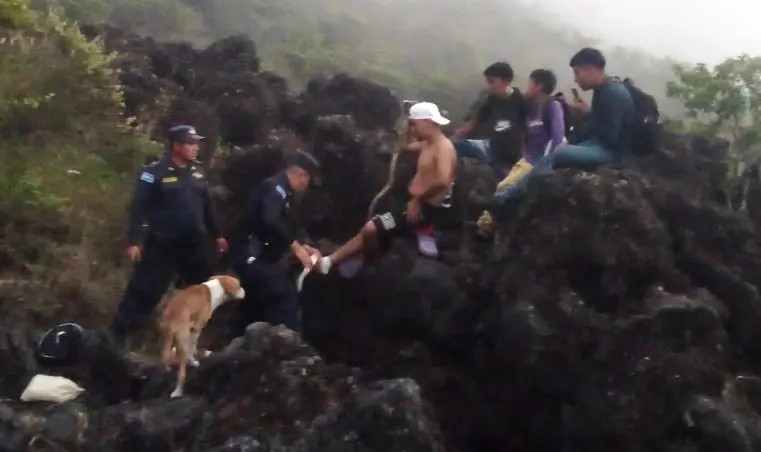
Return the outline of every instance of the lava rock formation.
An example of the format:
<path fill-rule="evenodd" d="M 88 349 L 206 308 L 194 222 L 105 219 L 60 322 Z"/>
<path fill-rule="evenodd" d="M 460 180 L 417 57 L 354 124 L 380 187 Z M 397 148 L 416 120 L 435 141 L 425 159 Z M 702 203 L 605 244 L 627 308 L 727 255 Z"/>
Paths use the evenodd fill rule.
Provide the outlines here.
<path fill-rule="evenodd" d="M 15 450 L 404 451 L 723 451 L 761 451 L 761 390 L 759 348 L 761 341 L 761 251 L 757 229 L 746 214 L 725 209 L 727 142 L 694 135 L 666 135 L 661 149 L 627 169 L 559 170 L 531 181 L 528 195 L 499 216 L 496 245 L 470 240 L 466 224 L 479 214 L 464 203 L 468 192 L 488 193 L 493 186 L 488 169 L 468 160 L 458 171 L 457 217 L 439 232 L 443 255 L 438 261 L 423 257 L 404 240 L 354 280 L 310 275 L 303 293 L 304 340 L 285 329 L 254 323 L 243 338 L 224 338 L 224 312 L 212 320 L 217 352 L 189 374 L 186 399 L 168 401 L 172 377 L 157 366 L 122 357 L 94 331 L 81 365 L 65 369 L 43 369 L 35 362 L 27 333 L 8 327 L 0 334 L 0 392 L 15 400 L 29 377 L 41 371 L 67 376 L 88 390 L 81 400 L 57 406 L 0 403 L 0 450 Z M 244 37 L 232 37 L 199 51 L 186 44 L 161 43 L 109 29 L 87 27 L 87 36 L 103 36 L 109 50 L 116 50 L 129 113 L 158 136 L 168 122 L 190 122 L 211 139 L 204 151 L 226 227 L 231 225 L 252 186 L 281 167 L 284 155 L 299 149 L 311 150 L 323 163 L 326 185 L 303 198 L 298 209 L 311 237 L 327 249 L 352 236 L 367 219 L 367 206 L 385 181 L 395 141 L 393 129 L 400 113 L 399 102 L 385 87 L 343 74 L 319 74 L 301 95 L 292 95 L 282 77 L 260 71 L 255 45 Z M 414 168 L 415 155 L 400 157 L 397 184 L 384 202 L 400 197 Z M 157 100 L 167 94 L 173 101 L 157 114 Z M 232 150 L 214 154 L 217 143 L 226 143 Z"/>

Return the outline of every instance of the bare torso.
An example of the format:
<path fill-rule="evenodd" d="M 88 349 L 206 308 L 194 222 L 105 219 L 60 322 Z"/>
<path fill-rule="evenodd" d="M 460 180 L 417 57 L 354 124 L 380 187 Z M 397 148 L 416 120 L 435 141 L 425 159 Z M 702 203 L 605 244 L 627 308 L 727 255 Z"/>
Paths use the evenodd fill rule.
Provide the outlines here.
<path fill-rule="evenodd" d="M 451 188 L 454 177 L 454 173 L 457 161 L 456 153 L 452 143 L 446 136 L 442 136 L 431 142 L 423 141 L 419 142 L 421 146 L 416 173 L 410 184 L 409 189 L 410 193 L 413 194 L 427 191 L 430 186 L 436 183 L 439 178 L 439 173 L 443 170 L 446 174 L 443 175 L 448 182 L 447 186 L 440 189 L 440 191 L 425 201 L 433 206 L 440 206 L 444 200 L 451 195 Z"/>

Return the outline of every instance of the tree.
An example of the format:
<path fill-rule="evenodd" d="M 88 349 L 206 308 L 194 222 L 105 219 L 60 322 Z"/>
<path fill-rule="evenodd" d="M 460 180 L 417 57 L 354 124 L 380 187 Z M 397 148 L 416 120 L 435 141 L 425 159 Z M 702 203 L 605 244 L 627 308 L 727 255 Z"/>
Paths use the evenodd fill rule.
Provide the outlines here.
<path fill-rule="evenodd" d="M 678 65 L 673 68 L 678 80 L 667 83 L 667 95 L 683 102 L 686 112 L 682 125 L 687 130 L 718 136 L 729 140 L 731 144 L 729 156 L 729 168 L 732 175 L 739 175 L 749 163 L 758 160 L 761 155 L 761 135 L 758 129 L 761 125 L 761 57 L 751 57 L 747 55 L 728 59 L 712 68 L 702 63 L 690 68 Z"/>
<path fill-rule="evenodd" d="M 5 29 L 25 28 L 31 26 L 34 21 L 29 9 L 28 1 L 24 0 L 0 0 L 0 30 Z"/>

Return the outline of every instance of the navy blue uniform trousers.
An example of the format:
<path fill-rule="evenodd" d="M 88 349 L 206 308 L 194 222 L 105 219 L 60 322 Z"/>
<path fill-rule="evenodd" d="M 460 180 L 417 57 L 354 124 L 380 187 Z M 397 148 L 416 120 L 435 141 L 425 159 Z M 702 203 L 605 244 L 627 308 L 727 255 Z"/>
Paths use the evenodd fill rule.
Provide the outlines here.
<path fill-rule="evenodd" d="M 258 321 L 262 321 L 275 325 L 282 324 L 294 331 L 299 331 L 298 306 L 298 295 L 295 280 L 290 277 L 286 265 L 280 262 L 275 263 L 258 259 L 249 264 L 245 262 L 234 264 L 233 269 L 240 279 L 242 286 L 246 292 L 246 297 L 240 303 L 236 318 L 236 335 L 242 335 L 248 325 Z"/>
<path fill-rule="evenodd" d="M 146 238 L 142 251 L 141 260 L 135 264 L 129 281 L 118 307 L 112 326 L 115 333 L 121 335 L 144 324 L 175 278 L 179 277 L 179 281 L 184 285 L 198 284 L 207 281 L 212 274 L 213 268 L 209 243 L 202 237 L 181 240 L 166 239 L 151 235 Z"/>

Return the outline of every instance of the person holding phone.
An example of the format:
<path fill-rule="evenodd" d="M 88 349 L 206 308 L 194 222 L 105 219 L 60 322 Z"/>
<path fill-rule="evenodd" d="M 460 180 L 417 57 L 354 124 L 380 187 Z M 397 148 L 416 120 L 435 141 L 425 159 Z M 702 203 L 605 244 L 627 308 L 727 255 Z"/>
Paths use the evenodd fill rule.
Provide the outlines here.
<path fill-rule="evenodd" d="M 533 169 L 514 186 L 497 195 L 493 201 L 500 203 L 508 199 L 518 197 L 525 191 L 528 182 L 535 173 L 561 167 L 581 167 L 586 168 L 623 162 L 631 151 L 632 131 L 635 125 L 635 109 L 632 97 L 623 83 L 605 74 L 606 59 L 598 49 L 584 48 L 572 57 L 569 64 L 573 70 L 576 82 L 582 90 L 593 90 L 593 97 L 591 106 L 581 100 L 578 91 L 572 91 L 575 99 L 575 107 L 586 117 L 587 129 L 581 136 L 577 137 L 574 144 L 561 145 L 552 153 L 535 162 Z"/>

